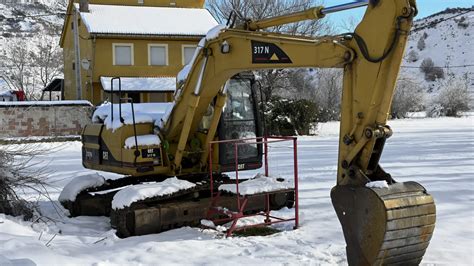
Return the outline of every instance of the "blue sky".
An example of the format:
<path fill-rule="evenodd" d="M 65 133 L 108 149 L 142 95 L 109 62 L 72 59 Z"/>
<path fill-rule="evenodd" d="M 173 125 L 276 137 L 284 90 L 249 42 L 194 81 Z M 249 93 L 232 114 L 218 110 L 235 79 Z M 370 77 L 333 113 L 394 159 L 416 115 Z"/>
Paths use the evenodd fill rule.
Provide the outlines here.
<path fill-rule="evenodd" d="M 470 7 L 474 6 L 474 0 L 417 0 L 417 4 L 419 13 L 416 19 L 419 19 L 449 8 L 458 7 Z M 333 14 L 328 15 L 329 19 L 335 23 L 340 25 L 341 21 L 347 21 L 350 17 L 354 17 L 354 19 L 358 22 L 364 14 L 365 8 L 360 8 L 356 9 L 350 10 L 340 12 Z M 347 3 L 354 0 L 324 0 L 324 6 L 332 6 Z"/>

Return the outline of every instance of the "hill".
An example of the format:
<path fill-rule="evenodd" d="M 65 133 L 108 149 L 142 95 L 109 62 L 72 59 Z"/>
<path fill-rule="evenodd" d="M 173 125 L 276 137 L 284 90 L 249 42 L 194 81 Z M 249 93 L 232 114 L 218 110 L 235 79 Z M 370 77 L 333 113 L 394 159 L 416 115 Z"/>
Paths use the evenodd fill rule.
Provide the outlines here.
<path fill-rule="evenodd" d="M 474 8 L 450 8 L 422 19 L 415 21 L 413 29 L 409 37 L 409 41 L 402 68 L 401 75 L 407 75 L 414 79 L 429 92 L 436 92 L 445 80 L 450 78 L 461 79 L 469 84 L 470 92 L 474 94 L 474 49 L 471 48 L 474 43 Z M 432 80 L 427 80 L 421 70 L 421 65 L 424 59 L 431 59 L 436 67 L 441 68 L 444 74 L 444 79 Z"/>

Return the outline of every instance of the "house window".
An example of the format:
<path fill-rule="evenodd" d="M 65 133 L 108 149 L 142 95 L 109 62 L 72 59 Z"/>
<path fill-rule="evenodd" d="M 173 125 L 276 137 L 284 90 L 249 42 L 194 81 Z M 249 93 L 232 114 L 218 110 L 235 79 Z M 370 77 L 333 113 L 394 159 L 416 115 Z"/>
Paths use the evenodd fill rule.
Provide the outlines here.
<path fill-rule="evenodd" d="M 149 44 L 148 47 L 148 52 L 149 56 L 148 58 L 148 62 L 150 66 L 167 66 L 168 64 L 168 45 L 164 44 Z"/>
<path fill-rule="evenodd" d="M 182 48 L 182 64 L 185 65 L 189 64 L 190 62 L 193 58 L 195 51 L 197 47 L 196 45 L 183 45 Z"/>
<path fill-rule="evenodd" d="M 134 65 L 134 59 L 133 44 L 121 43 L 114 43 L 113 46 L 113 65 L 117 65 L 126 66 Z"/>

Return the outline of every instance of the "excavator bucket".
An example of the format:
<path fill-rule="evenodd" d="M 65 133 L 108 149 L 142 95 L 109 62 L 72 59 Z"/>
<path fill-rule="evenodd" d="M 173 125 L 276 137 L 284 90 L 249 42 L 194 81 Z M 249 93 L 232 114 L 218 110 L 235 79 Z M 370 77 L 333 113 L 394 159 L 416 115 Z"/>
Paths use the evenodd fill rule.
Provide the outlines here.
<path fill-rule="evenodd" d="M 435 205 L 433 199 L 420 184 L 414 182 L 394 183 L 387 188 L 378 188 L 339 186 L 334 187 L 331 192 L 332 202 L 342 226 L 347 246 L 347 258 L 349 265 L 418 265 L 421 261 L 434 231 L 436 215 Z"/>

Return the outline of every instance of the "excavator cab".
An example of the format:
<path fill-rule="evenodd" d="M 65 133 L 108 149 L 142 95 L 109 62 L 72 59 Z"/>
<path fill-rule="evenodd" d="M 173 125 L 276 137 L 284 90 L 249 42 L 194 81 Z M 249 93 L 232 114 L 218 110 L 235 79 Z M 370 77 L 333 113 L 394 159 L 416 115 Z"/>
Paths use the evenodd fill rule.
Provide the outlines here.
<path fill-rule="evenodd" d="M 227 140 L 238 139 L 251 142 L 255 142 L 255 138 L 262 136 L 262 130 L 258 106 L 257 104 L 255 87 L 255 77 L 251 74 L 239 74 L 229 80 L 227 91 L 227 101 L 222 113 L 218 129 L 218 136 L 220 140 Z M 257 169 L 262 166 L 262 144 L 245 144 L 243 145 L 238 145 L 237 155 L 239 167 L 239 170 L 246 170 Z M 222 171 L 235 171 L 235 162 L 236 154 L 234 144 L 224 143 L 219 144 L 219 163 Z"/>

